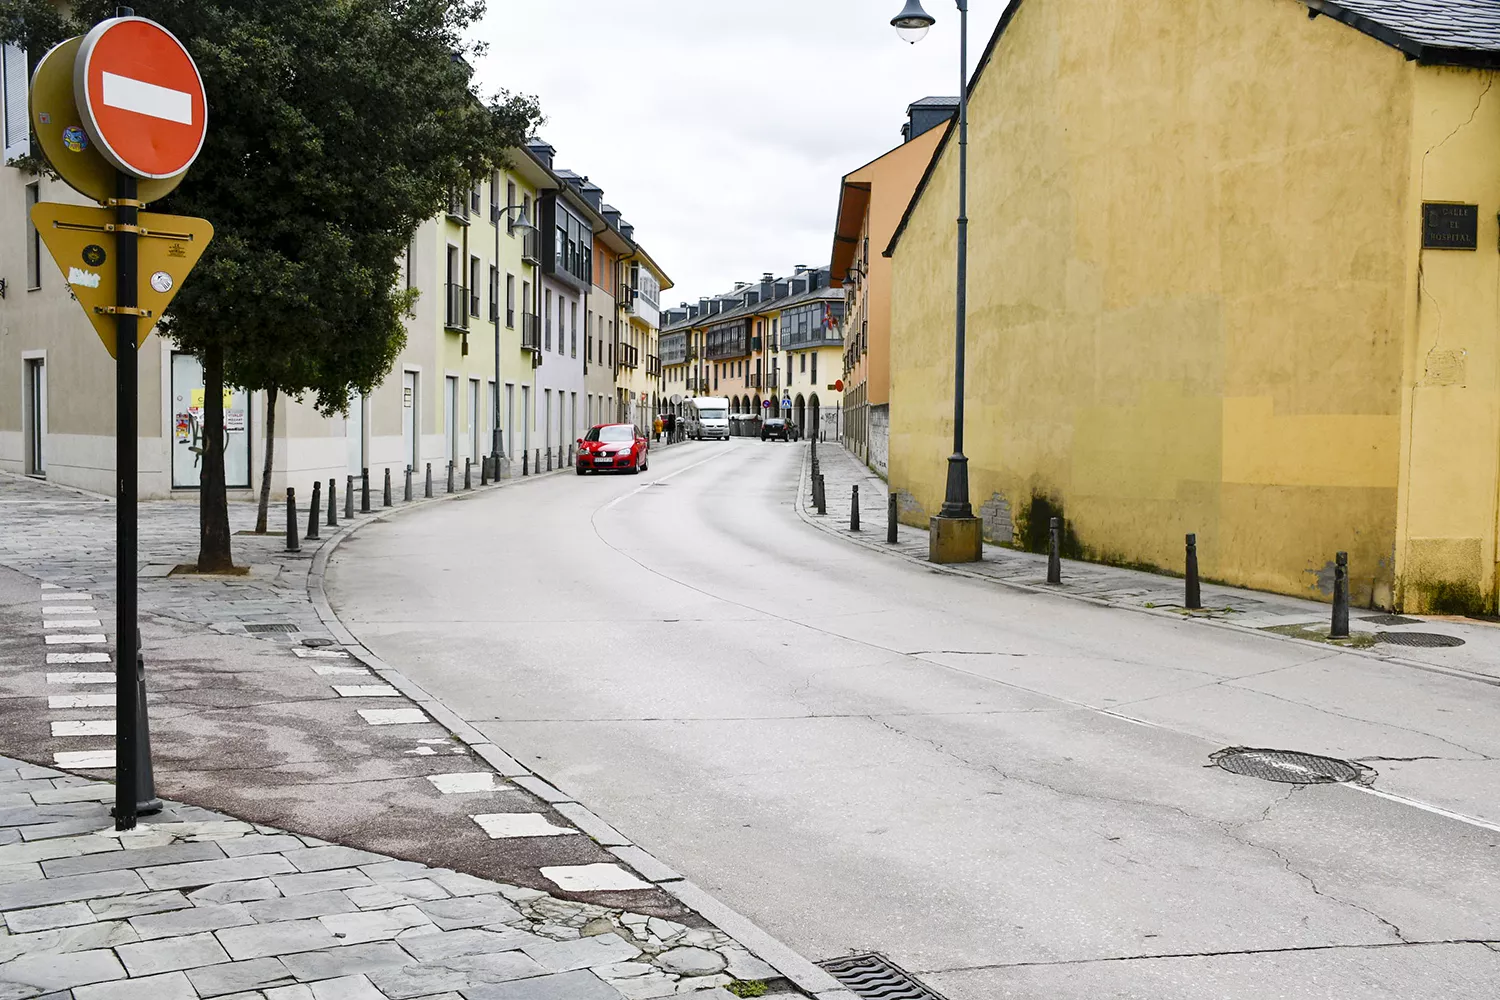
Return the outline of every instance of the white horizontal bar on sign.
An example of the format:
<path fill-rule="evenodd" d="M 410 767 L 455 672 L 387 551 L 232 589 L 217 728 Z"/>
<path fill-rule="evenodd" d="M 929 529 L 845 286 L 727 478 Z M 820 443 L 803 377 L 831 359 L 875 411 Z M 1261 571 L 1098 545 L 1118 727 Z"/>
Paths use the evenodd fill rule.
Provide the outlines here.
<path fill-rule="evenodd" d="M 107 72 L 103 72 L 103 103 L 107 106 L 181 124 L 192 125 L 192 98 L 190 94 L 132 78 Z"/>

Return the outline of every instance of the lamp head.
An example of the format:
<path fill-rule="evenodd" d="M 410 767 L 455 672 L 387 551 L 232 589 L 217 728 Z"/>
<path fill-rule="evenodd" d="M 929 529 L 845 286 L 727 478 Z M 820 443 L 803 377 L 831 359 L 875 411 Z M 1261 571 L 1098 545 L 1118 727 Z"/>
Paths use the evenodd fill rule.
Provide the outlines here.
<path fill-rule="evenodd" d="M 930 28 L 935 22 L 935 18 L 927 13 L 919 0 L 907 0 L 905 7 L 891 22 L 900 37 L 909 43 L 914 44 L 924 38 Z"/>
<path fill-rule="evenodd" d="M 515 221 L 511 224 L 513 229 L 532 230 L 536 228 L 527 217 L 524 205 L 519 207 L 519 213 Z"/>

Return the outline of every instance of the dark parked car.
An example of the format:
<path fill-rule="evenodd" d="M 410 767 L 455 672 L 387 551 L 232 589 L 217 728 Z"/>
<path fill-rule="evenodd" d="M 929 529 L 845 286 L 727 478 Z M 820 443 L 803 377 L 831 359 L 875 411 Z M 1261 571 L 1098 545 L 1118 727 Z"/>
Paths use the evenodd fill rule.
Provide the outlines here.
<path fill-rule="evenodd" d="M 762 441 L 774 438 L 784 441 L 794 440 L 796 436 L 796 430 L 788 420 L 781 418 L 768 418 L 763 423 L 760 436 Z"/>

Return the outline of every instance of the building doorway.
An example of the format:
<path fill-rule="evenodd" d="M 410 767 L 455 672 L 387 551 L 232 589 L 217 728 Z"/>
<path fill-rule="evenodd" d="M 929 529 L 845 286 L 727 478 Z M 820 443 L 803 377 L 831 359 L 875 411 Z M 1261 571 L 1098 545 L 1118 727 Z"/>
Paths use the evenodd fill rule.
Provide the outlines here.
<path fill-rule="evenodd" d="M 26 358 L 24 362 L 24 379 L 25 471 L 27 475 L 46 478 L 47 390 L 45 358 Z"/>
<path fill-rule="evenodd" d="M 346 420 L 346 450 L 348 474 L 358 476 L 367 465 L 367 456 L 364 430 L 365 426 L 365 397 L 359 393 L 352 393 L 350 400 Z"/>
<path fill-rule="evenodd" d="M 445 459 L 450 462 L 455 461 L 458 456 L 457 419 L 458 415 L 458 379 L 453 376 L 447 376 L 444 383 Z"/>
<path fill-rule="evenodd" d="M 403 449 L 406 461 L 411 468 L 416 469 L 418 465 L 419 453 L 419 435 L 420 425 L 418 417 L 419 372 L 407 371 L 404 375 L 402 406 L 403 432 Z"/>

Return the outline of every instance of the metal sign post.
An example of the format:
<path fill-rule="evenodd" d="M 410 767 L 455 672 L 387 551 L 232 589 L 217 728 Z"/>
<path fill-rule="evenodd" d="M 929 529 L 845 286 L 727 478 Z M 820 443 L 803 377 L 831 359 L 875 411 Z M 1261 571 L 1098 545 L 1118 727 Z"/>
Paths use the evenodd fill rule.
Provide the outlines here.
<path fill-rule="evenodd" d="M 121 7 L 121 16 L 101 22 L 84 36 L 63 41 L 38 63 L 31 89 L 31 119 L 43 152 L 64 182 L 105 207 L 97 208 L 46 203 L 33 206 L 31 218 L 71 291 L 116 362 L 116 781 L 115 824 L 118 831 L 134 829 L 138 815 L 160 811 L 152 775 L 138 615 L 138 521 L 139 348 L 212 238 L 212 227 L 202 220 L 142 213 L 143 199 L 159 198 L 176 187 L 201 150 L 206 133 L 206 95 L 194 62 L 181 43 L 164 28 Z"/>

